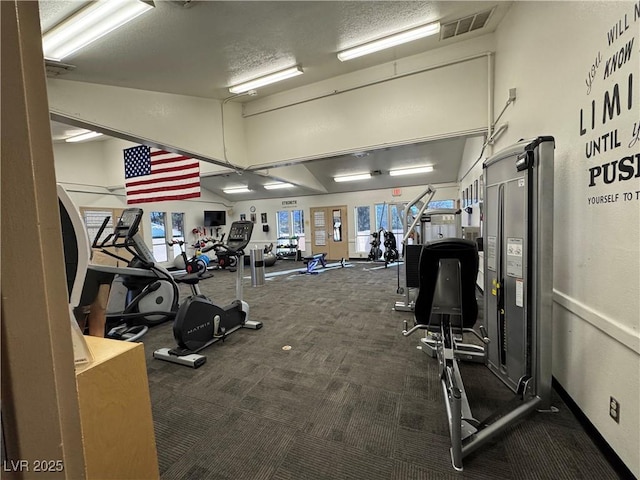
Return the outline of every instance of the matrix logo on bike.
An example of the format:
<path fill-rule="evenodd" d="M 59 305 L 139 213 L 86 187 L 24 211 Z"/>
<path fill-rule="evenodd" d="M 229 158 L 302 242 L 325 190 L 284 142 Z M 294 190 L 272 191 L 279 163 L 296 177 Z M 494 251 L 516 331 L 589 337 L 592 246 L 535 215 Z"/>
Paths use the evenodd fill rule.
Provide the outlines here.
<path fill-rule="evenodd" d="M 210 321 L 206 321 L 208 322 L 199 325 L 187 331 L 187 335 L 189 335 L 200 330 L 210 326 L 212 325 L 212 322 Z"/>

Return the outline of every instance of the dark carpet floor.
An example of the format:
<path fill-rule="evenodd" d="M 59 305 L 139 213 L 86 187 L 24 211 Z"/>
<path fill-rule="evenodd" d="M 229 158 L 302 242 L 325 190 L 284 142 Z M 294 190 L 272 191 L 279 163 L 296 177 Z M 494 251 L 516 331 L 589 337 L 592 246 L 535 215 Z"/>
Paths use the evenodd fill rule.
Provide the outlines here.
<path fill-rule="evenodd" d="M 446 410 L 438 377 L 437 361 L 417 349 L 419 333 L 407 338 L 401 335 L 403 320 L 412 321 L 412 314 L 392 311 L 393 303 L 403 298 L 396 294 L 396 268 L 372 269 L 380 264 L 354 263 L 352 268 L 340 268 L 314 275 L 286 274 L 269 278 L 262 287 L 252 288 L 249 278 L 244 281 L 245 300 L 251 305 L 250 318 L 264 322 L 262 330 L 241 329 L 200 353 L 207 355 L 207 363 L 197 370 L 151 358 L 155 348 L 175 346 L 170 322 L 153 328 L 144 338 L 160 468 L 162 479 L 316 479 L 583 479 L 619 478 L 555 391 L 553 401 L 559 413 L 536 413 L 506 431 L 499 439 L 465 458 L 462 474 L 451 468 Z M 479 420 L 512 395 L 483 365 L 461 364 L 462 374 L 473 412 Z M 219 271 L 201 284 L 202 291 L 222 306 L 234 299 L 235 273 Z M 266 273 L 304 267 L 302 262 L 280 261 Z"/>

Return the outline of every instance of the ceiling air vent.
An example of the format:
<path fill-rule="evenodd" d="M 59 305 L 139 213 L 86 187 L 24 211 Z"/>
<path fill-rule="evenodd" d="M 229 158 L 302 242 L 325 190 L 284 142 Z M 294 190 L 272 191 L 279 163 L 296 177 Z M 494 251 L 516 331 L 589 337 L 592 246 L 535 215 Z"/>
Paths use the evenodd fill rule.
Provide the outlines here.
<path fill-rule="evenodd" d="M 441 40 L 443 40 L 466 33 L 483 28 L 490 17 L 493 10 L 488 10 L 442 25 L 441 30 Z"/>

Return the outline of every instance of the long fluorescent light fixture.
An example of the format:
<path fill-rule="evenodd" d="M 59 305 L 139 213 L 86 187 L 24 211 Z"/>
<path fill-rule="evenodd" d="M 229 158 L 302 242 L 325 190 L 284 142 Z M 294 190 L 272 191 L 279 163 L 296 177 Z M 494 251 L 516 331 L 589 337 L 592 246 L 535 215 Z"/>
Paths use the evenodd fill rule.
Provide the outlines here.
<path fill-rule="evenodd" d="M 334 177 L 334 181 L 337 182 L 345 182 L 363 180 L 371 178 L 371 174 L 369 173 L 364 173 L 362 174 L 358 174 L 339 176 Z"/>
<path fill-rule="evenodd" d="M 304 73 L 303 68 L 297 65 L 293 67 L 249 81 L 228 88 L 230 92 L 236 94 L 244 93 L 257 88 L 300 75 Z"/>
<path fill-rule="evenodd" d="M 440 31 L 440 22 L 435 22 L 429 24 L 414 28 L 376 40 L 339 52 L 337 56 L 340 61 L 345 61 L 405 43 L 436 34 Z"/>
<path fill-rule="evenodd" d="M 294 185 L 290 183 L 284 182 L 277 182 L 279 183 L 265 184 L 264 187 L 265 189 L 270 190 L 279 189 L 290 188 L 294 187 Z"/>
<path fill-rule="evenodd" d="M 65 139 L 65 142 L 80 142 L 98 137 L 102 136 L 103 134 L 98 132 L 92 131 L 85 133 L 71 137 Z"/>
<path fill-rule="evenodd" d="M 227 194 L 228 194 L 249 193 L 250 191 L 248 187 L 234 187 L 236 188 L 231 188 L 223 189 L 223 192 Z"/>
<path fill-rule="evenodd" d="M 46 58 L 59 61 L 73 53 L 132 20 L 154 7 L 150 4 L 139 0 L 99 0 L 82 9 L 47 32 L 43 37 L 43 51 Z"/>
<path fill-rule="evenodd" d="M 406 168 L 400 169 L 390 170 L 388 175 L 393 176 L 408 175 L 413 174 L 428 173 L 433 171 L 433 166 L 424 166 L 422 167 Z"/>

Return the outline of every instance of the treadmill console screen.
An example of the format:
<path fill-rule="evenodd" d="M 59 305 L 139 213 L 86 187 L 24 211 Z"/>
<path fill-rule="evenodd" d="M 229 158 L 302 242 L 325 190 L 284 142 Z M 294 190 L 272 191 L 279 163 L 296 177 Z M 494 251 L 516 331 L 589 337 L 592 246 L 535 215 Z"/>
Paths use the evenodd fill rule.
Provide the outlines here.
<path fill-rule="evenodd" d="M 234 221 L 230 229 L 227 241 L 227 243 L 232 249 L 237 250 L 244 249 L 250 241 L 253 228 L 253 222 L 249 221 Z"/>
<path fill-rule="evenodd" d="M 115 239 L 120 238 L 132 238 L 138 231 L 140 222 L 143 214 L 143 210 L 139 208 L 130 208 L 125 210 L 124 210 L 114 230 Z"/>

